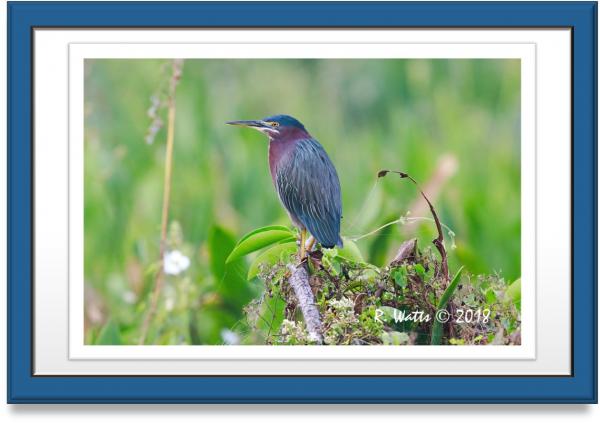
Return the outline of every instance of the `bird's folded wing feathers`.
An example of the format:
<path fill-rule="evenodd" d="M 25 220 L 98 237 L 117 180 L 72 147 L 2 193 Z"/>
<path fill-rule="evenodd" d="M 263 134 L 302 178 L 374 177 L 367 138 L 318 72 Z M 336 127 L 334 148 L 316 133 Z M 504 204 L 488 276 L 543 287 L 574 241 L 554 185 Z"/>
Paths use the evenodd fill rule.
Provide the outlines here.
<path fill-rule="evenodd" d="M 320 144 L 315 139 L 305 139 L 298 142 L 295 148 L 278 166 L 276 174 L 276 185 L 281 201 L 291 214 L 325 247 L 331 247 L 342 244 L 339 234 L 342 210 L 339 179 L 335 169 L 327 154 Z"/>

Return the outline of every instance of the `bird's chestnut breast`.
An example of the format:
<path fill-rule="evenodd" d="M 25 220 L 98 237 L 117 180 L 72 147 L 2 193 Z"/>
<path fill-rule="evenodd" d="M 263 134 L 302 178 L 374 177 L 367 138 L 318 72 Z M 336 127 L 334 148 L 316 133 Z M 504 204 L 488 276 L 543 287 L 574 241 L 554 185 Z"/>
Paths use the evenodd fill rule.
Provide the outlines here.
<path fill-rule="evenodd" d="M 289 131 L 288 132 L 279 136 L 270 139 L 269 148 L 269 162 L 270 172 L 274 182 L 275 180 L 277 167 L 285 161 L 290 159 L 290 156 L 293 152 L 298 141 L 309 136 L 305 131 Z"/>

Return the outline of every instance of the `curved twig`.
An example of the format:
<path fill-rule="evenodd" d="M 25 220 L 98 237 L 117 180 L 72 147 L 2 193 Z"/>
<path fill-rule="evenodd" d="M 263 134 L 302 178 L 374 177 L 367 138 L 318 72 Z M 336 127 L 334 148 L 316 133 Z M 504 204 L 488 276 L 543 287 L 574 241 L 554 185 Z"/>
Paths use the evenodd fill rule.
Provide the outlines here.
<path fill-rule="evenodd" d="M 438 237 L 432 241 L 432 242 L 439 252 L 441 257 L 441 272 L 446 282 L 450 281 L 447 257 L 447 253 L 443 243 L 444 241 L 441 223 L 434 207 L 422 190 L 417 182 L 408 174 L 400 171 L 390 170 L 382 170 L 378 172 L 378 178 L 384 177 L 390 172 L 398 175 L 402 178 L 409 179 L 417 188 L 422 196 L 428 204 L 434 220 L 438 234 Z"/>

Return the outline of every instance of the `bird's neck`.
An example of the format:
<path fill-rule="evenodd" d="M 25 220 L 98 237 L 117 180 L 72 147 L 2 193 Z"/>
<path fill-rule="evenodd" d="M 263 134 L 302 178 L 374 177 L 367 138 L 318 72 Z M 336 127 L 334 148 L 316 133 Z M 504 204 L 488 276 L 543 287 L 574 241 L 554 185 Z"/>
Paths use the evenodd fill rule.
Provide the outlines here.
<path fill-rule="evenodd" d="M 274 137 L 270 137 L 269 142 L 269 165 L 272 178 L 275 179 L 276 171 L 277 168 L 282 161 L 286 160 L 287 156 L 292 152 L 297 142 L 303 139 L 310 138 L 310 134 L 300 129 L 295 129 L 282 134 L 280 134 Z"/>

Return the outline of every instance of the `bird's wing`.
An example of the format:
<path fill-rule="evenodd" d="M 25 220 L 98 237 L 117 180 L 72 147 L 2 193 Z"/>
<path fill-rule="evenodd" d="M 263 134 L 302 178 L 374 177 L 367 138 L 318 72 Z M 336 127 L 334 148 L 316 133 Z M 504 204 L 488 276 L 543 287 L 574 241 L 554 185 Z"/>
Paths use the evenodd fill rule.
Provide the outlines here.
<path fill-rule="evenodd" d="M 340 184 L 338 176 L 333 164 L 322 146 L 315 139 L 303 139 L 296 143 L 294 150 L 282 160 L 276 171 L 276 187 L 282 202 L 288 211 L 325 247 L 331 247 L 342 244 L 339 233 L 342 213 Z"/>

